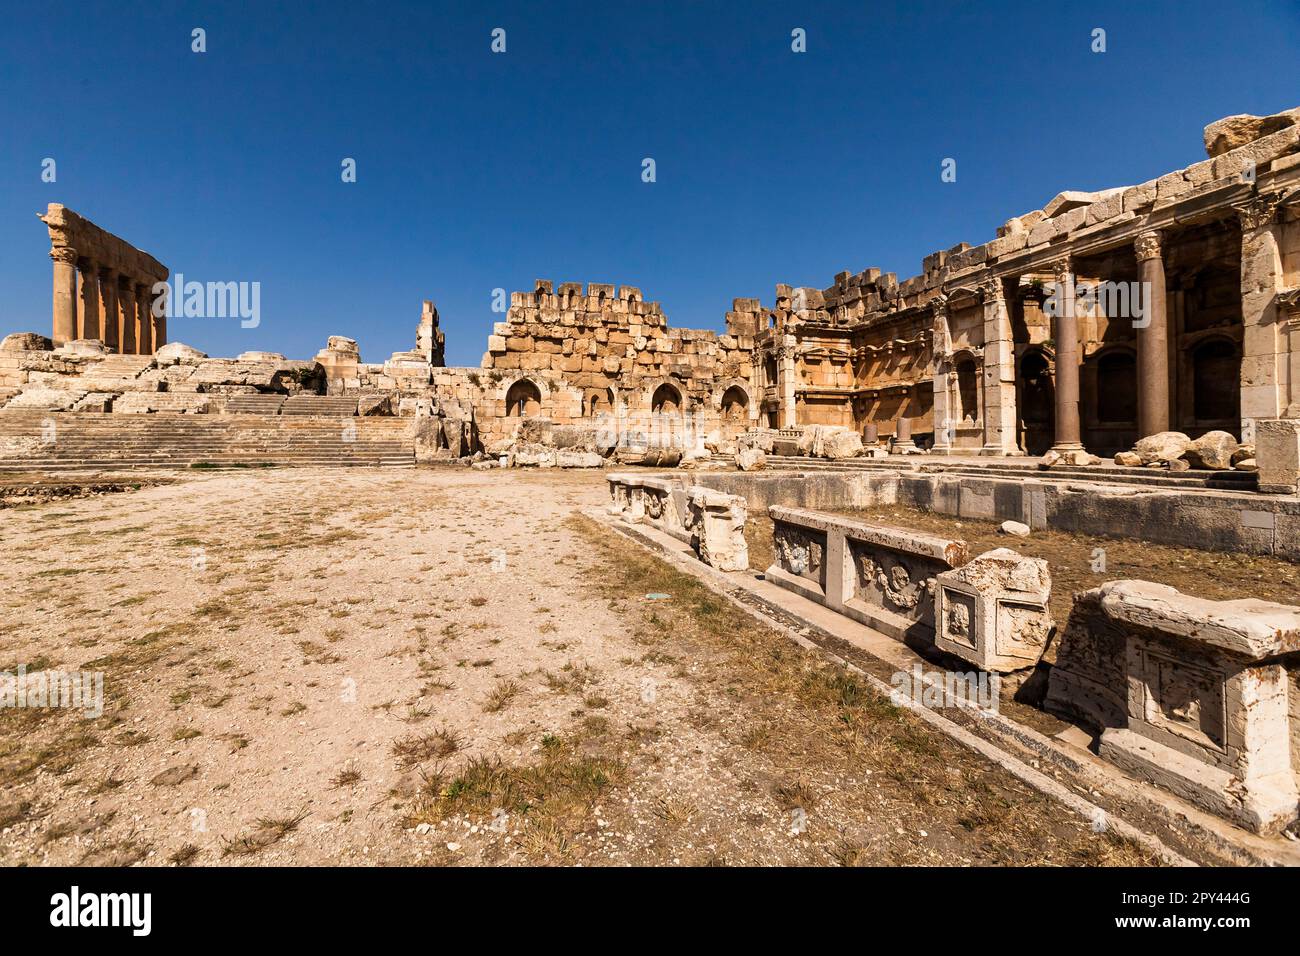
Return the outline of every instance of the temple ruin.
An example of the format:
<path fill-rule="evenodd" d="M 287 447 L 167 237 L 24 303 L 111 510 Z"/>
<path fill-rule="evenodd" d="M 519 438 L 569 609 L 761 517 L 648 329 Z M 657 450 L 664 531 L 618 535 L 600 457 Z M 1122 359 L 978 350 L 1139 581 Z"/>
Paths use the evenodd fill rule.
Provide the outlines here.
<path fill-rule="evenodd" d="M 52 341 L 57 348 L 77 340 L 98 340 L 106 349 L 125 355 L 149 355 L 166 342 L 166 315 L 155 315 L 155 284 L 168 280 L 169 270 L 153 258 L 62 205 L 51 202 L 41 220 L 48 227 L 53 265 L 53 312 Z"/>
<path fill-rule="evenodd" d="M 432 300 L 423 303 L 412 349 L 367 363 L 356 339 L 331 334 L 315 357 L 295 360 L 266 350 L 217 359 L 168 338 L 152 292 L 168 268 L 59 204 L 46 211 L 54 270 L 53 334 L 17 333 L 0 342 L 0 470 L 62 472 L 259 464 L 600 468 L 610 464 L 608 523 L 692 559 L 733 587 L 797 616 L 866 629 L 896 663 L 905 647 L 920 660 L 1005 679 L 1019 702 L 1083 727 L 1098 762 L 1257 836 L 1274 838 L 1300 816 L 1300 608 L 1252 598 L 1209 600 L 1142 579 L 1098 580 L 1052 612 L 1053 581 L 1046 562 L 1000 546 L 974 554 L 959 537 L 859 520 L 844 510 L 887 505 L 966 520 L 1000 521 L 1010 540 L 1042 530 L 1300 562 L 1300 108 L 1268 117 L 1232 116 L 1204 128 L 1205 159 L 1144 183 L 1092 192 L 1062 191 L 1040 208 L 1008 219 L 987 242 L 933 252 L 910 279 L 873 268 L 839 272 L 824 289 L 777 284 L 772 304 L 736 297 L 720 331 L 677 329 L 638 286 L 541 280 L 512 295 L 477 367 L 448 367 L 441 318 Z M 770 521 L 771 560 L 753 568 L 746 522 Z M 1022 747 L 1032 731 L 990 720 L 991 733 Z M 1034 738 L 1042 755 L 1058 743 Z"/>

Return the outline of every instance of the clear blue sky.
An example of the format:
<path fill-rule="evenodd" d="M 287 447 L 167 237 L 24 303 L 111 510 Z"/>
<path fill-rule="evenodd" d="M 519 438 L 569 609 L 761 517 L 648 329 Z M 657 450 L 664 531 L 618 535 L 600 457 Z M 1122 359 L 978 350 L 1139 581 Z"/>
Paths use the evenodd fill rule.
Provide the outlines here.
<path fill-rule="evenodd" d="M 452 364 L 477 365 L 493 320 L 492 289 L 529 290 L 535 278 L 632 284 L 660 302 L 675 326 L 719 328 L 733 296 L 772 298 L 774 284 L 826 286 L 837 271 L 875 266 L 910 277 L 934 249 L 986 241 L 1006 218 L 1039 207 L 1060 190 L 1132 184 L 1203 158 L 1202 125 L 1231 112 L 1269 113 L 1300 104 L 1300 3 L 793 3 L 173 3 L 6 3 L 0 59 L 0 331 L 50 331 L 50 264 L 44 228 L 34 217 L 52 200 L 68 205 L 195 280 L 261 282 L 262 325 L 247 330 L 231 319 L 175 319 L 169 335 L 219 356 L 261 348 L 309 358 L 331 333 L 356 337 L 368 362 L 412 346 L 422 298 L 438 302 Z M 791 53 L 791 30 L 806 29 L 808 53 Z M 342 158 L 357 159 L 358 182 L 341 182 Z M 207 29 L 207 53 L 190 52 L 194 27 Z M 1107 30 L 1107 53 L 1090 51 L 1093 27 Z M 506 29 L 507 53 L 490 52 L 490 32 Z M 656 159 L 657 183 L 640 181 L 644 157 Z M 957 182 L 941 182 L 940 163 L 957 159 Z M 45 157 L 57 160 L 57 183 L 40 181 Z"/>

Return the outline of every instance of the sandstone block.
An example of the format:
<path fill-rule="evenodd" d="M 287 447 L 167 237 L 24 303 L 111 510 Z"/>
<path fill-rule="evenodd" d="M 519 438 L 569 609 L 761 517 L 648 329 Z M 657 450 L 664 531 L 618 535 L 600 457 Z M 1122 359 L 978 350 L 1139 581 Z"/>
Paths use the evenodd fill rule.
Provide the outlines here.
<path fill-rule="evenodd" d="M 978 556 L 961 567 L 936 575 L 936 645 L 984 670 L 1004 673 L 1035 665 L 1045 648 L 1054 624 L 1048 609 L 1051 581 L 1046 560 L 1022 557 L 1015 551 L 1000 548 Z"/>
<path fill-rule="evenodd" d="M 1158 462 L 1170 462 L 1181 458 L 1191 443 L 1187 435 L 1180 432 L 1169 431 L 1142 438 L 1135 445 L 1133 451 L 1140 457 L 1142 464 L 1146 465 Z"/>
<path fill-rule="evenodd" d="M 1233 458 L 1239 447 L 1236 437 L 1224 431 L 1210 431 L 1189 444 L 1184 454 L 1192 467 L 1216 470 L 1225 470 L 1232 466 Z"/>

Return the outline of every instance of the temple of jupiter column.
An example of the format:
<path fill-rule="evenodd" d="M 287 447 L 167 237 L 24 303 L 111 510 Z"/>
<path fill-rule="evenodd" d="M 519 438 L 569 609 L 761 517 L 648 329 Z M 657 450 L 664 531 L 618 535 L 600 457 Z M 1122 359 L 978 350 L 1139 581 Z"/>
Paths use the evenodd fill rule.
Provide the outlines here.
<path fill-rule="evenodd" d="M 1082 450 L 1079 408 L 1079 379 L 1078 332 L 1075 308 L 1075 279 L 1072 262 L 1068 256 L 1055 261 L 1054 267 L 1057 290 L 1057 306 L 1055 320 L 1056 370 L 1055 413 L 1055 442 L 1052 450 L 1063 453 Z"/>
<path fill-rule="evenodd" d="M 154 284 L 167 281 L 170 271 L 157 260 L 62 205 L 50 204 L 45 214 L 37 216 L 48 226 L 53 264 L 53 339 L 56 347 L 78 339 L 98 339 L 108 348 L 122 354 L 151 354 L 166 341 L 165 318 L 154 316 Z"/>
<path fill-rule="evenodd" d="M 1160 232 L 1148 231 L 1139 235 L 1134 243 L 1142 288 L 1143 311 L 1142 324 L 1137 326 L 1138 382 L 1138 438 L 1170 430 L 1169 373 L 1169 348 L 1165 274 Z"/>

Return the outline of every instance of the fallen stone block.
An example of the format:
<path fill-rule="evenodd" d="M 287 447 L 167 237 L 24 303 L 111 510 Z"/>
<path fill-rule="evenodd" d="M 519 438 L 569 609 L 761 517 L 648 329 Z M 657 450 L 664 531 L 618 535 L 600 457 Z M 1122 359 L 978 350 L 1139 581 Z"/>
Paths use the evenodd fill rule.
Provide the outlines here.
<path fill-rule="evenodd" d="M 1184 456 L 1192 467 L 1215 470 L 1226 470 L 1232 466 L 1232 459 L 1239 446 L 1236 437 L 1225 431 L 1210 431 L 1190 443 L 1185 451 Z"/>
<path fill-rule="evenodd" d="M 975 557 L 961 567 L 936 575 L 936 645 L 983 670 L 1006 673 L 1034 666 L 1042 655 L 1054 625 L 1048 606 L 1052 580 L 1045 560 L 1024 557 L 1013 550 L 1000 548 Z"/>
<path fill-rule="evenodd" d="M 740 447 L 736 454 L 736 463 L 740 471 L 752 471 L 764 469 L 766 464 L 766 456 L 760 448 L 754 447 Z"/>

